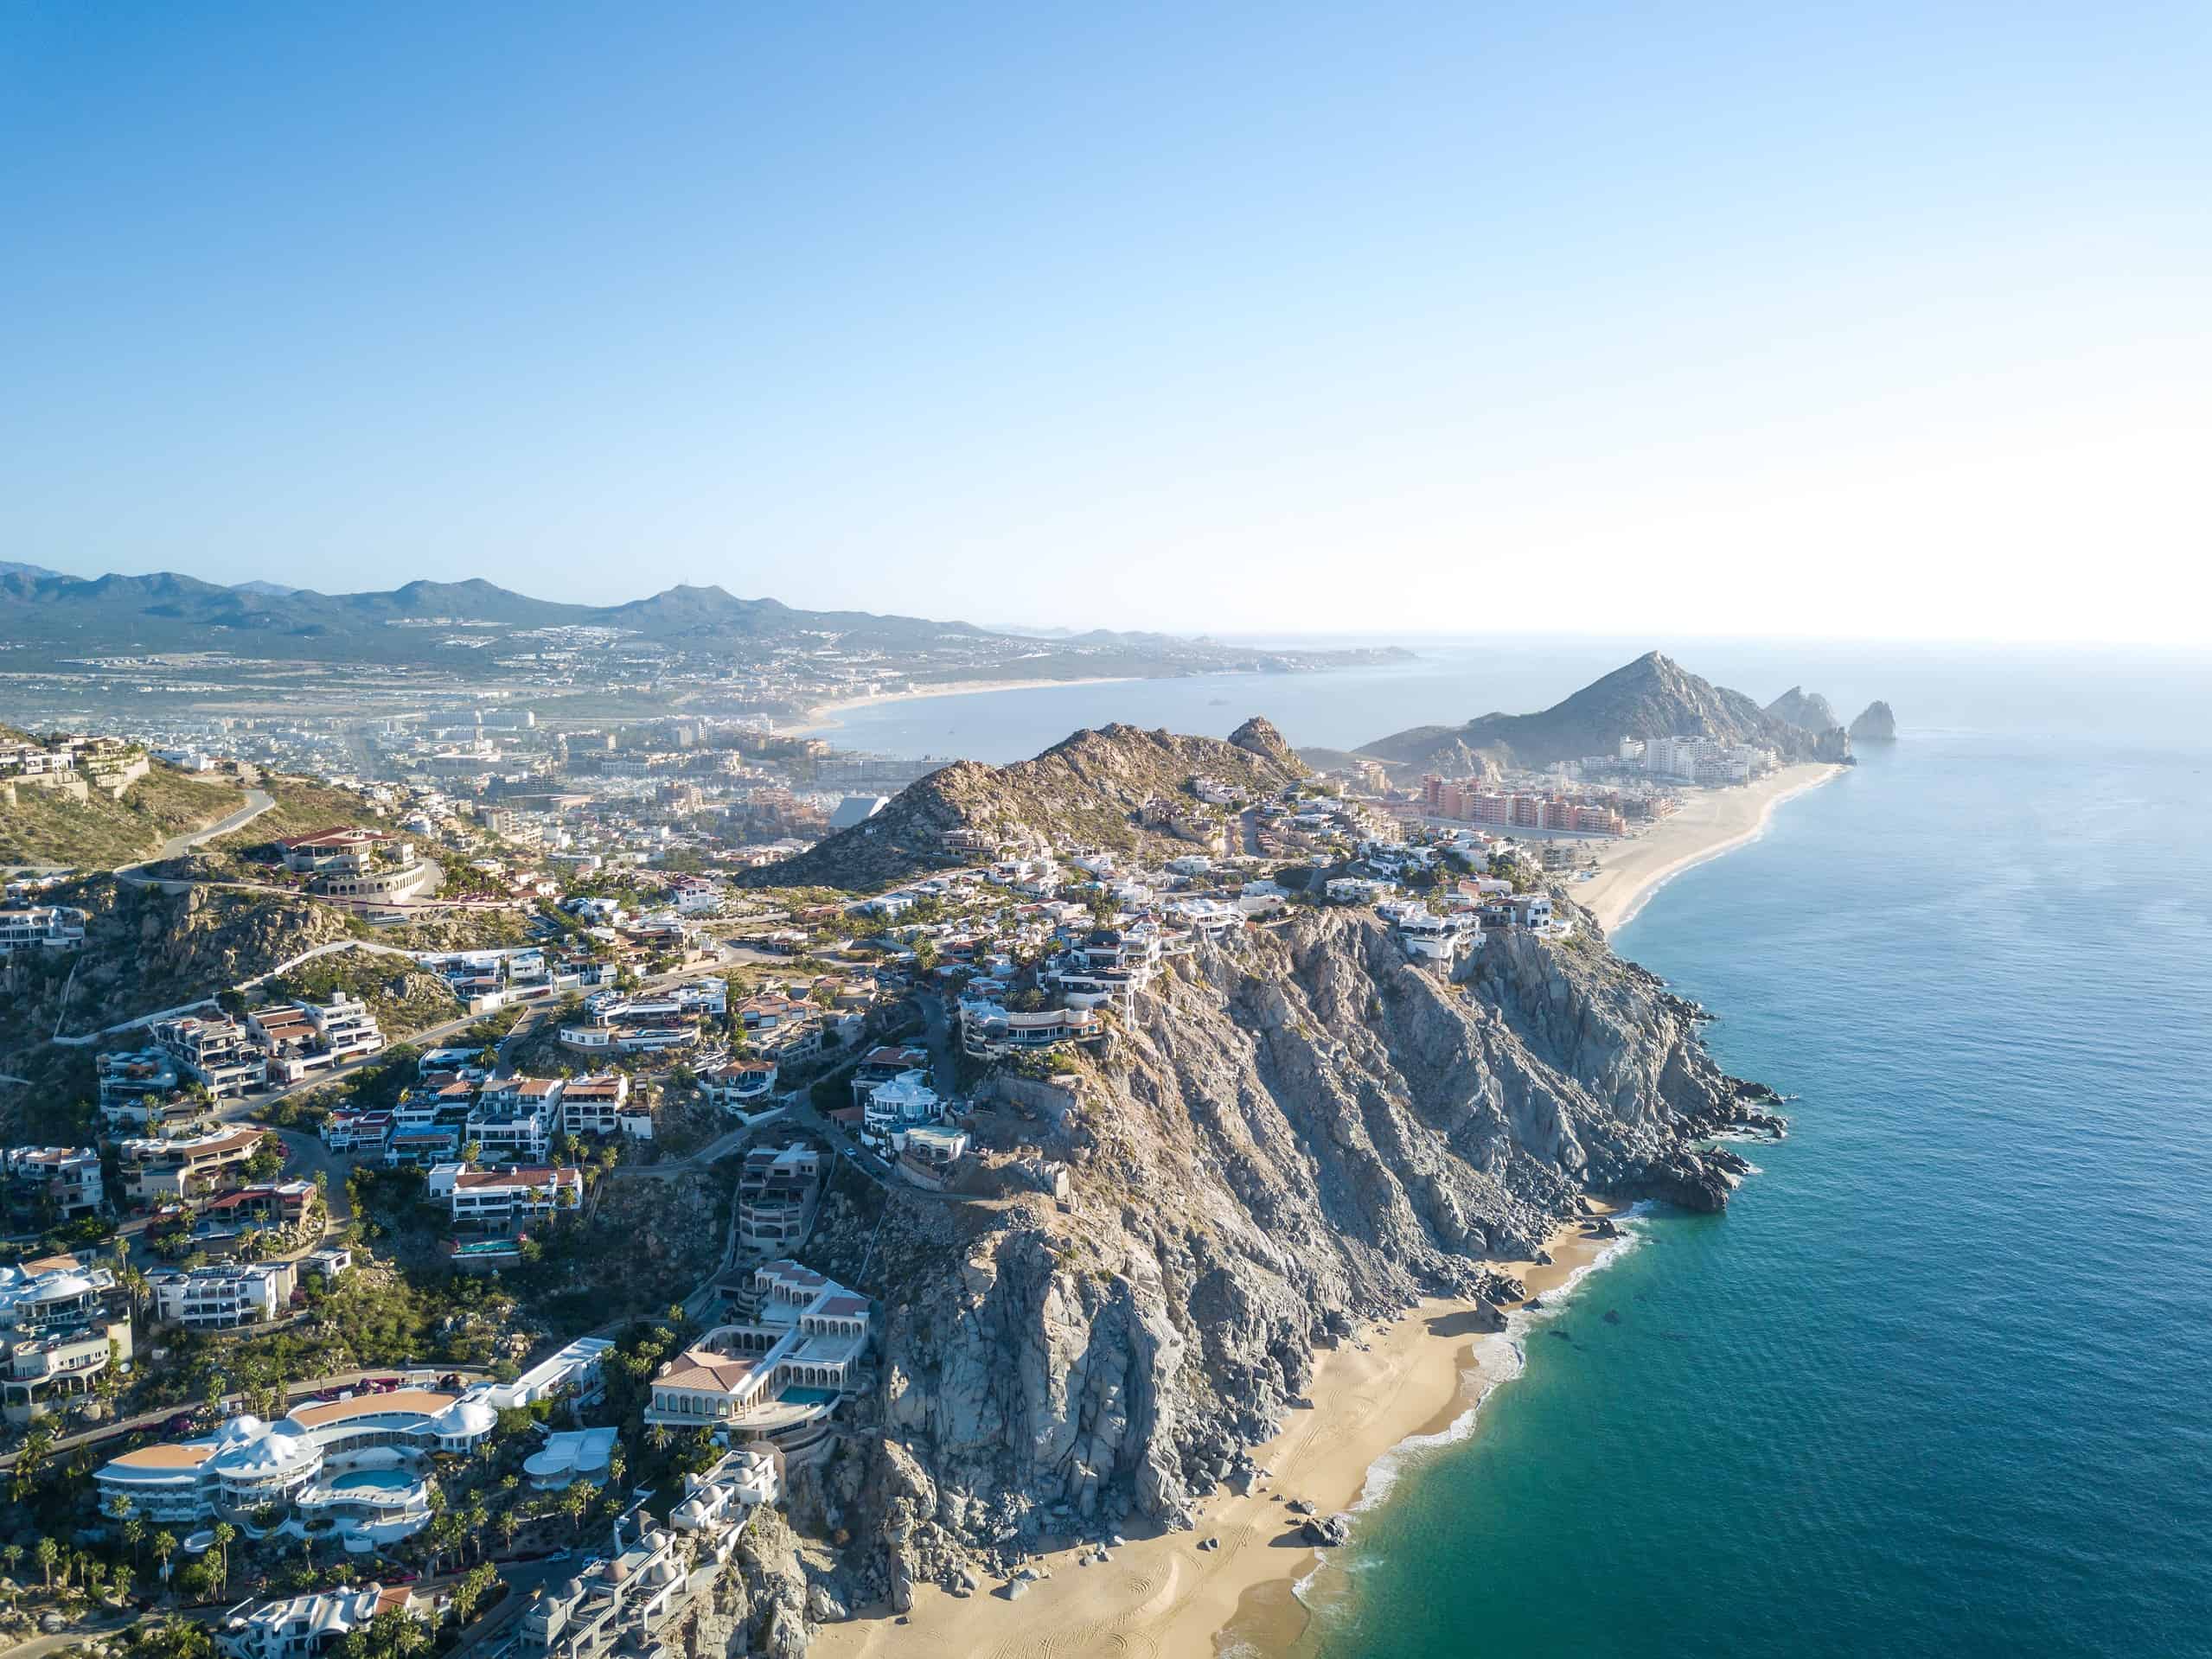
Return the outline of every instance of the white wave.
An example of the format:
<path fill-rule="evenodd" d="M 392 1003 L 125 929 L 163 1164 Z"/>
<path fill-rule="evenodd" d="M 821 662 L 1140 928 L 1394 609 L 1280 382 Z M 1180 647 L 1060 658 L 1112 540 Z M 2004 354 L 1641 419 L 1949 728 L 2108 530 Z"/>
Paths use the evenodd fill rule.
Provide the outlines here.
<path fill-rule="evenodd" d="M 1640 1202 L 1614 1218 L 1622 1230 L 1587 1263 L 1573 1270 L 1558 1287 L 1544 1294 L 1542 1309 L 1517 1309 L 1507 1314 L 1506 1330 L 1480 1337 L 1473 1343 L 1475 1364 L 1465 1375 L 1478 1379 L 1479 1387 L 1468 1406 L 1441 1432 L 1409 1436 L 1380 1456 L 1370 1467 L 1352 1509 L 1355 1513 L 1374 1509 L 1384 1502 L 1400 1476 L 1409 1465 L 1441 1448 L 1464 1441 L 1474 1433 L 1482 1407 L 1499 1386 L 1523 1375 L 1527 1362 L 1524 1337 L 1528 1327 L 1551 1317 L 1589 1276 L 1612 1264 L 1643 1241 L 1643 1230 L 1633 1224 L 1651 1212 L 1653 1204 Z"/>

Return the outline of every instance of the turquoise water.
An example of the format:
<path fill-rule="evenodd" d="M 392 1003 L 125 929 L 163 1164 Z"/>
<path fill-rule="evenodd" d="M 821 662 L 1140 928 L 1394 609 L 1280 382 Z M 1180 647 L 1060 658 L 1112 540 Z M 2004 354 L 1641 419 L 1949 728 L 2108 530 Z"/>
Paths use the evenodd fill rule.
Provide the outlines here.
<path fill-rule="evenodd" d="M 1321 1611 L 1307 1645 L 1324 1659 L 1601 1651 L 1618 1654 L 2159 1655 L 2212 1652 L 2212 752 L 2033 735 L 1921 731 L 1782 810 L 1767 838 L 1664 888 L 1616 943 L 1721 1013 L 1710 1038 L 1726 1067 L 1798 1094 L 1789 1141 L 1749 1150 L 1761 1168 L 1723 1218 L 1657 1215 L 1638 1224 L 1639 1244 L 1524 1336 L 1525 1373 L 1492 1396 L 1471 1439 L 1411 1464 L 1314 1589 Z"/>

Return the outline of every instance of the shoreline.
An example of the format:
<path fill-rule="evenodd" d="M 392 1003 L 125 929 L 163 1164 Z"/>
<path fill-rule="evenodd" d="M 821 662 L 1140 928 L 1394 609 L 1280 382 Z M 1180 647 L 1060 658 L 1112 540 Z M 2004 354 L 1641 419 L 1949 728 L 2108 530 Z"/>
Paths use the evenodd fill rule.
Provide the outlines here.
<path fill-rule="evenodd" d="M 812 1651 L 832 1659 L 866 1659 L 895 1653 L 902 1659 L 954 1659 L 1039 1651 L 1039 1630 L 1052 1630 L 1051 1650 L 1060 1657 L 1128 1651 L 1200 1656 L 1227 1649 L 1272 1655 L 1288 1652 L 1303 1633 L 1308 1617 L 1294 1588 L 1313 1575 L 1328 1554 L 1301 1541 L 1287 1502 L 1301 1498 L 1323 1515 L 1363 1509 L 1382 1502 L 1403 1460 L 1468 1436 L 1489 1394 L 1521 1372 L 1520 1316 L 1499 1332 L 1476 1328 L 1468 1302 L 1429 1298 L 1404 1314 L 1362 1327 L 1337 1347 L 1317 1354 L 1308 1408 L 1292 1410 L 1281 1433 L 1252 1451 L 1254 1464 L 1270 1472 L 1243 1493 L 1226 1486 L 1201 1502 L 1194 1530 L 1128 1535 L 1106 1564 L 1084 1566 L 1072 1546 L 1040 1548 L 1035 1560 L 1048 1577 L 1031 1585 L 1018 1607 L 988 1585 L 964 1599 L 923 1585 L 903 1624 L 879 1607 L 819 1630 Z M 1576 1220 L 1562 1226 L 1546 1244 L 1552 1261 L 1494 1264 L 1521 1279 L 1531 1298 L 1562 1296 L 1627 1247 L 1633 1237 L 1594 1238 Z M 1621 1213 L 1592 1201 L 1600 1214 Z"/>
<path fill-rule="evenodd" d="M 1565 883 L 1569 897 L 1591 912 L 1608 936 L 1633 919 L 1659 889 L 1681 873 L 1761 838 L 1775 812 L 1783 803 L 1831 781 L 1845 769 L 1828 763 L 1802 763 L 1780 769 L 1758 783 L 1737 788 L 1707 790 L 1691 797 L 1680 811 L 1635 837 L 1612 845 L 1601 855 L 1598 873 L 1589 880 Z"/>
<path fill-rule="evenodd" d="M 796 737 L 815 736 L 842 728 L 835 716 L 855 709 L 934 698 L 1058 687 L 1128 683 L 1143 676 L 1112 675 L 1064 679 L 953 681 L 898 692 L 870 693 L 810 705 L 801 718 L 804 723 L 776 735 Z"/>

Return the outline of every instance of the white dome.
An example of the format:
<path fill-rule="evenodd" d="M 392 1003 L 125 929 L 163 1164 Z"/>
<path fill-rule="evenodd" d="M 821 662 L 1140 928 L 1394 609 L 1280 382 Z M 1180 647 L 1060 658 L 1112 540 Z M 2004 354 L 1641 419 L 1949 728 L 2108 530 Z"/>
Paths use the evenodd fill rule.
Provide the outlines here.
<path fill-rule="evenodd" d="M 476 1436 L 489 1432 L 495 1425 L 496 1411 L 482 1400 L 463 1397 L 441 1410 L 432 1420 L 433 1426 L 441 1436 Z"/>

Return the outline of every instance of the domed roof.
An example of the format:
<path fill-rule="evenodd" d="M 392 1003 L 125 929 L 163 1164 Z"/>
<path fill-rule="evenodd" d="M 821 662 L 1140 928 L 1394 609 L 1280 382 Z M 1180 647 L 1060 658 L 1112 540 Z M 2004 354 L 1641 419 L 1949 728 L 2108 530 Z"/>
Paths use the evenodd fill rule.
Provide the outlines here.
<path fill-rule="evenodd" d="M 30 1299 L 39 1303 L 74 1298 L 91 1293 L 94 1288 L 90 1280 L 81 1274 L 65 1273 L 35 1285 Z"/>
<path fill-rule="evenodd" d="M 482 1399 L 462 1397 L 443 1409 L 432 1420 L 433 1426 L 441 1435 L 479 1435 L 491 1430 L 496 1422 L 496 1411 Z"/>
<path fill-rule="evenodd" d="M 253 1440 L 227 1445 L 214 1459 L 218 1473 L 236 1477 L 251 1477 L 278 1472 L 311 1460 L 319 1455 L 312 1444 L 302 1436 L 272 1429 Z"/>
<path fill-rule="evenodd" d="M 659 1549 L 667 1547 L 670 1541 L 670 1535 L 667 1531 L 661 1529 L 655 1529 L 649 1534 L 646 1541 L 653 1548 Z"/>
<path fill-rule="evenodd" d="M 571 1600 L 579 1597 L 584 1593 L 584 1586 L 579 1579 L 572 1578 L 562 1583 L 558 1593 L 562 1600 Z"/>

